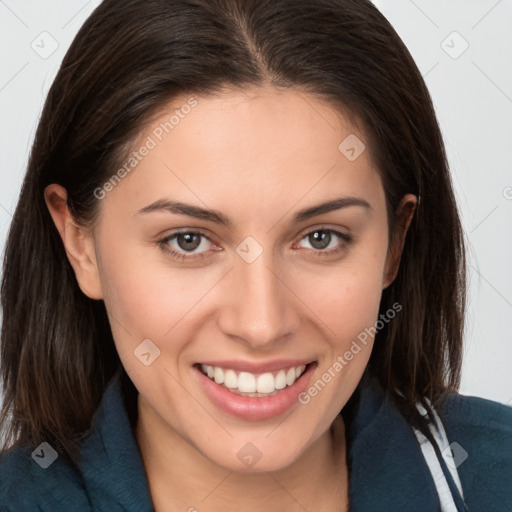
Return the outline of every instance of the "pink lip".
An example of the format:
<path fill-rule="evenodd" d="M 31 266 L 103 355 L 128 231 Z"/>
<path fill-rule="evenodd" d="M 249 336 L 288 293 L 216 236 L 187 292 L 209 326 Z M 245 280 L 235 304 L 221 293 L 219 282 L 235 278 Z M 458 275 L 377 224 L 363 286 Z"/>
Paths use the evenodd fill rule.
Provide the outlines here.
<path fill-rule="evenodd" d="M 302 360 L 297 359 L 291 360 L 280 359 L 266 362 L 253 362 L 236 360 L 214 361 L 204 361 L 199 364 L 223 368 L 224 369 L 232 369 L 238 371 L 243 371 L 255 374 L 259 374 L 276 371 L 281 369 L 285 369 L 306 365 L 312 362 L 312 359 Z"/>
<path fill-rule="evenodd" d="M 238 418 L 251 421 L 259 421 L 269 419 L 280 415 L 287 411 L 297 404 L 299 394 L 305 391 L 317 366 L 316 362 L 309 365 L 303 375 L 291 386 L 285 388 L 274 395 L 269 397 L 251 397 L 239 395 L 218 384 L 202 373 L 198 367 L 194 366 L 193 369 L 201 387 L 210 400 L 220 409 L 226 413 Z M 296 366 L 295 361 L 289 366 Z M 231 366 L 225 365 L 234 369 L 238 369 Z"/>

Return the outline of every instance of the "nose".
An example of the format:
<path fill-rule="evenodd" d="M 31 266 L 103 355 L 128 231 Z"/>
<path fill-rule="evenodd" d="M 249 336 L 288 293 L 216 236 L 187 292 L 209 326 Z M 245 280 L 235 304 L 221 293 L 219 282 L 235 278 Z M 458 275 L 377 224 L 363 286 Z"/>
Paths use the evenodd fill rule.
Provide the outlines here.
<path fill-rule="evenodd" d="M 242 341 L 254 348 L 263 349 L 275 348 L 275 344 L 298 330 L 300 319 L 295 302 L 296 298 L 290 288 L 286 273 L 275 265 L 270 251 L 264 251 L 262 255 L 255 261 L 248 263 L 241 258 L 237 259 L 226 284 L 223 306 L 218 317 L 218 325 L 222 332 L 229 337 Z"/>

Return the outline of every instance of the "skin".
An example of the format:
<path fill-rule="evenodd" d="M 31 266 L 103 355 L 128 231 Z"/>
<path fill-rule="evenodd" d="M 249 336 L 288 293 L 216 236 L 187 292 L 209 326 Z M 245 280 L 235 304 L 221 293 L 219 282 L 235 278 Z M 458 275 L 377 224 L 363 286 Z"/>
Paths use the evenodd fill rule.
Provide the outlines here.
<path fill-rule="evenodd" d="M 297 404 L 285 414 L 265 421 L 248 421 L 232 417 L 217 408 L 197 385 L 192 365 L 200 361 L 233 359 L 253 361 L 300 358 L 318 362 L 312 383 L 328 370 L 365 328 L 375 325 L 382 292 L 395 278 L 406 232 L 416 206 L 416 197 L 408 193 L 397 208 L 401 226 L 397 246 L 389 246 L 384 190 L 368 148 L 352 162 L 337 147 L 351 133 L 364 142 L 365 137 L 328 102 L 292 89 L 278 90 L 269 86 L 243 92 L 230 90 L 211 96 L 195 96 L 199 104 L 99 203 L 100 214 L 93 228 L 82 226 L 73 219 L 65 205 L 66 191 L 59 185 L 49 185 L 44 194 L 83 293 L 106 304 L 120 360 L 139 391 L 137 436 L 156 511 L 192 510 L 205 511 L 227 510 L 266 511 L 296 510 L 337 511 L 348 508 L 348 483 L 344 426 L 341 416 L 337 416 L 354 391 L 367 364 L 373 343 L 373 339 L 307 404 Z M 202 230 L 207 237 L 193 253 L 203 252 L 204 257 L 180 261 L 164 251 L 158 241 L 180 229 Z M 164 198 L 218 211 L 233 221 L 230 227 L 168 211 L 136 214 L 141 208 Z M 343 196 L 363 198 L 371 207 L 352 206 L 325 213 L 298 223 L 292 220 L 297 211 Z M 133 148 L 139 148 L 153 130 L 190 97 L 184 96 L 176 99 L 147 124 Z M 333 235 L 327 249 L 316 249 L 308 235 L 319 229 L 334 229 L 353 237 L 349 244 Z M 160 349 L 160 357 L 146 367 L 133 354 L 138 345 L 148 337 Z M 254 262 L 248 264 L 235 250 L 248 235 L 254 238 L 264 251 Z M 243 466 L 236 454 L 249 441 L 261 452 L 261 458 L 251 469 Z M 176 251 L 187 254 L 176 238 L 166 244 Z M 338 247 L 339 251 L 328 255 L 319 253 Z"/>

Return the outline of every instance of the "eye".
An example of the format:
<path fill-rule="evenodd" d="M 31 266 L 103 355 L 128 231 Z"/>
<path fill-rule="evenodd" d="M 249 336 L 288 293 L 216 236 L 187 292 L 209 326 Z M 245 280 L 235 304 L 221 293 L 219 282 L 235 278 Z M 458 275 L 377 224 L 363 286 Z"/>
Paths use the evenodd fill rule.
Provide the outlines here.
<path fill-rule="evenodd" d="M 335 253 L 341 250 L 352 241 L 351 237 L 333 229 L 325 229 L 317 229 L 306 234 L 299 242 L 299 247 L 305 247 L 303 248 L 311 249 L 316 252 L 330 254 Z M 302 245 L 304 243 L 309 244 L 309 247 Z"/>
<path fill-rule="evenodd" d="M 208 236 L 201 232 L 197 231 L 181 231 L 172 234 L 161 239 L 157 243 L 164 252 L 168 253 L 174 258 L 180 260 L 208 257 L 211 251 L 217 251 L 222 249 L 212 242 Z M 309 249 L 314 255 L 323 256 L 333 255 L 345 249 L 353 240 L 350 236 L 333 229 L 321 228 L 308 233 L 300 239 L 298 246 L 305 249 Z"/>
<path fill-rule="evenodd" d="M 213 249 L 214 245 L 208 237 L 201 232 L 191 231 L 181 231 L 166 237 L 158 241 L 158 245 L 165 251 L 169 253 L 174 257 L 178 259 L 183 259 L 197 257 L 204 257 L 208 251 Z"/>

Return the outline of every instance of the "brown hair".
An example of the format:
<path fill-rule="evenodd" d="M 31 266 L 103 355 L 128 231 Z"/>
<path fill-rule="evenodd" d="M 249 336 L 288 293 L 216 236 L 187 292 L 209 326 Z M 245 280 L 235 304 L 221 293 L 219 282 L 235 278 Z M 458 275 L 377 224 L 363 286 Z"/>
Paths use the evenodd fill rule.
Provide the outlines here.
<path fill-rule="evenodd" d="M 270 83 L 277 87 L 293 87 L 318 96 L 349 113 L 361 124 L 384 185 L 391 236 L 396 230 L 395 210 L 404 194 L 412 193 L 422 197 L 408 233 L 397 278 L 383 293 L 379 312 L 384 313 L 396 302 L 403 306 L 398 318 L 378 332 L 368 369 L 411 418 L 414 403 L 427 397 L 436 405 L 445 393 L 459 388 L 466 287 L 466 274 L 463 235 L 452 188 L 443 142 L 427 87 L 405 45 L 382 14 L 368 0 L 105 0 L 86 21 L 71 45 L 50 90 L 40 119 L 23 186 L 7 239 L 1 293 L 3 316 L 1 339 L 1 366 L 4 394 L 0 425 L 5 431 L 5 447 L 45 440 L 70 454 L 88 428 L 109 379 L 120 366 L 103 302 L 89 299 L 80 290 L 57 231 L 46 206 L 43 193 L 46 186 L 56 182 L 67 189 L 69 209 L 81 224 L 93 222 L 99 206 L 93 191 L 107 181 L 120 163 L 120 156 L 152 114 L 180 93 L 212 94 L 226 87 L 243 88 Z"/>

